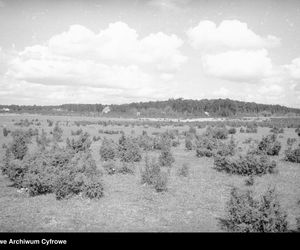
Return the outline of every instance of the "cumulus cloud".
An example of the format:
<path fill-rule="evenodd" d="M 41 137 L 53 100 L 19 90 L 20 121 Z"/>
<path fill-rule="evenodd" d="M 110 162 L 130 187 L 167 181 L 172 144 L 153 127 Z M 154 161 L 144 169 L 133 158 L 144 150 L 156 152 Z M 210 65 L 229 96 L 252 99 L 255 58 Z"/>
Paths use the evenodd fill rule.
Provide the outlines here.
<path fill-rule="evenodd" d="M 188 29 L 187 33 L 190 43 L 194 48 L 199 49 L 203 51 L 214 51 L 218 49 L 257 49 L 273 47 L 280 45 L 280 39 L 274 36 L 270 35 L 263 37 L 258 35 L 248 28 L 247 24 L 239 21 L 240 20 L 226 20 L 222 21 L 218 27 L 214 22 L 207 20 L 202 21 L 195 27 Z"/>
<path fill-rule="evenodd" d="M 167 35 L 161 32 L 155 34 L 151 34 L 141 39 L 139 39 L 136 31 L 123 22 L 118 22 L 109 24 L 108 28 L 100 31 L 99 33 L 95 33 L 81 25 L 72 25 L 69 30 L 60 34 L 54 36 L 49 40 L 47 48 L 51 53 L 64 56 L 101 61 L 106 60 L 121 63 L 134 63 L 157 64 L 159 69 L 177 69 L 180 65 L 186 61 L 186 57 L 181 54 L 179 50 L 183 43 L 183 41 L 175 35 Z M 44 48 L 39 49 L 44 50 Z"/>
<path fill-rule="evenodd" d="M 291 64 L 287 65 L 285 65 L 285 67 L 288 71 L 290 75 L 291 78 L 296 79 L 300 79 L 300 58 L 295 58 L 297 59 L 292 60 Z"/>
<path fill-rule="evenodd" d="M 51 38 L 44 44 L 38 44 L 33 46 L 27 47 L 16 55 L 10 60 L 6 76 L 15 79 L 22 81 L 49 86 L 65 86 L 81 88 L 86 87 L 97 89 L 114 89 L 114 94 L 119 89 L 124 94 L 139 96 L 146 95 L 152 95 L 151 89 L 156 87 L 160 80 L 163 82 L 170 81 L 174 73 L 186 60 L 179 50 L 184 42 L 175 35 L 169 35 L 159 32 L 155 34 L 151 34 L 143 38 L 139 39 L 137 32 L 126 24 L 121 22 L 109 24 L 108 28 L 96 33 L 80 25 L 72 25 L 68 31 L 56 35 Z"/>
<path fill-rule="evenodd" d="M 263 50 L 245 50 L 229 51 L 217 54 L 209 54 L 202 57 L 203 68 L 205 73 L 212 76 L 228 80 L 235 81 L 244 81 L 249 82 L 256 81 L 262 78 L 266 77 L 271 74 L 272 68 L 272 63 L 270 59 L 266 50 L 262 49 Z"/>

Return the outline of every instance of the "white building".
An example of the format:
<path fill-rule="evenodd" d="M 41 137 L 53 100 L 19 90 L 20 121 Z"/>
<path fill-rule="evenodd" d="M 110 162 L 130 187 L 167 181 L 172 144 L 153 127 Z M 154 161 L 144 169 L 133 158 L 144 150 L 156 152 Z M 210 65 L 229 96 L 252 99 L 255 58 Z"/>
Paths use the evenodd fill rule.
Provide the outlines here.
<path fill-rule="evenodd" d="M 209 116 L 209 112 L 205 112 L 204 111 L 205 115 Z"/>
<path fill-rule="evenodd" d="M 11 110 L 8 108 L 2 108 L 1 111 L 8 112 Z"/>

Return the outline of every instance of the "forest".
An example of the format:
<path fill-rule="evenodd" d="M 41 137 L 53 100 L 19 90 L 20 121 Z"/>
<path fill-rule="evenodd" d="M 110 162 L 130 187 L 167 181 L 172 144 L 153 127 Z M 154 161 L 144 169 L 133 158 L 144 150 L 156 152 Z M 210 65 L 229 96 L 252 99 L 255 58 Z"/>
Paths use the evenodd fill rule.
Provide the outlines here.
<path fill-rule="evenodd" d="M 114 104 L 110 105 L 98 104 L 65 104 L 52 106 L 28 105 L 0 105 L 1 112 L 22 113 L 61 114 L 65 115 L 70 114 L 92 114 L 96 115 L 101 113 L 106 106 L 110 106 L 109 116 L 133 116 L 156 117 L 205 117 L 209 116 L 214 117 L 256 116 L 272 116 L 289 115 L 291 116 L 300 115 L 300 109 L 287 107 L 279 105 L 259 104 L 252 102 L 246 102 L 227 99 L 210 99 L 195 100 L 179 98 L 180 99 L 171 99 L 164 101 L 134 102 L 127 104 Z"/>

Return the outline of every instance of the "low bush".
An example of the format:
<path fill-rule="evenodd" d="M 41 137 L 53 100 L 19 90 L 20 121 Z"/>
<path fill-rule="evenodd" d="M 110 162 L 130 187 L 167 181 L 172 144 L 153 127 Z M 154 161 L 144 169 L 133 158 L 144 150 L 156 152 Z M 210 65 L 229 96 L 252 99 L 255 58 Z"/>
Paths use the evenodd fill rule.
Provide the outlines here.
<path fill-rule="evenodd" d="M 28 150 L 28 143 L 30 142 L 30 138 L 28 134 L 25 131 L 21 130 L 17 130 L 13 132 L 12 133 L 13 140 L 12 143 L 10 145 L 10 149 L 15 159 L 22 160 L 26 154 Z"/>
<path fill-rule="evenodd" d="M 266 155 L 272 155 L 270 156 L 278 155 L 281 148 L 281 144 L 278 140 L 277 142 L 277 138 L 276 134 L 269 134 L 271 135 L 264 136 L 260 142 L 259 141 L 258 148 L 259 150 L 264 151 L 268 154 Z"/>
<path fill-rule="evenodd" d="M 257 131 L 257 126 L 250 126 L 250 125 L 246 127 L 245 133 L 257 133 L 258 129 Z"/>
<path fill-rule="evenodd" d="M 159 160 L 159 164 L 162 166 L 164 166 L 171 167 L 174 162 L 175 162 L 175 157 L 174 159 L 173 155 L 171 151 L 171 148 L 167 146 L 166 146 L 162 148 L 158 159 Z"/>
<path fill-rule="evenodd" d="M 4 127 L 3 129 L 3 133 L 4 137 L 7 137 L 8 135 L 11 131 Z"/>
<path fill-rule="evenodd" d="M 47 134 L 42 128 L 42 132 L 40 136 L 39 134 L 36 138 L 36 140 L 37 146 L 38 146 L 40 150 L 45 150 L 50 144 L 51 141 L 48 137 L 47 139 Z"/>
<path fill-rule="evenodd" d="M 300 143 L 297 148 L 293 149 L 294 148 L 290 147 L 286 150 L 285 149 L 284 155 L 285 153 L 284 160 L 287 161 L 295 163 L 300 163 Z"/>
<path fill-rule="evenodd" d="M 81 129 L 79 129 L 75 131 L 71 131 L 71 135 L 74 136 L 79 135 L 83 133 L 83 130 Z"/>
<path fill-rule="evenodd" d="M 231 174 L 243 175 L 245 176 L 256 175 L 260 176 L 269 173 L 275 173 L 276 163 L 275 161 L 271 161 L 266 154 L 259 154 L 261 155 L 254 154 L 248 151 L 246 154 L 239 154 L 235 156 L 223 156 L 217 155 L 214 159 L 214 168 L 218 171 L 225 172 Z"/>
<path fill-rule="evenodd" d="M 185 163 L 178 169 L 177 174 L 179 176 L 188 177 L 189 173 L 190 167 L 187 163 Z"/>
<path fill-rule="evenodd" d="M 57 121 L 55 125 L 55 126 L 52 132 L 53 138 L 54 141 L 57 142 L 61 142 L 62 140 L 63 131 L 61 127 L 59 127 L 59 123 Z"/>
<path fill-rule="evenodd" d="M 293 146 L 293 144 L 298 140 L 295 138 L 288 138 L 287 141 L 287 145 L 291 147 Z"/>
<path fill-rule="evenodd" d="M 77 153 L 80 151 L 85 151 L 89 150 L 92 142 L 90 139 L 90 135 L 86 132 L 84 134 L 80 134 L 79 138 L 77 139 L 72 138 L 71 141 L 68 137 L 66 142 L 67 148 L 68 148 L 72 150 L 76 153 Z"/>
<path fill-rule="evenodd" d="M 236 132 L 236 128 L 232 127 L 229 129 L 228 128 L 228 133 L 231 134 L 236 134 L 237 130 Z"/>
<path fill-rule="evenodd" d="M 206 130 L 205 135 L 207 136 L 211 136 L 212 138 L 219 139 L 227 139 L 228 137 L 228 129 L 227 131 L 226 127 L 217 127 L 211 128 L 213 127 L 208 127 Z"/>
<path fill-rule="evenodd" d="M 158 192 L 167 191 L 167 187 L 168 177 L 166 173 L 161 171 L 161 167 L 157 160 L 153 157 L 151 163 L 146 156 L 145 163 L 145 168 L 141 173 L 141 183 L 143 184 L 145 183 L 154 187 L 154 189 Z"/>
<path fill-rule="evenodd" d="M 138 144 L 133 138 L 127 137 L 124 135 L 123 134 L 119 140 L 118 150 L 118 154 L 120 158 L 121 161 L 126 162 L 139 162 L 142 158 L 141 151 Z"/>
<path fill-rule="evenodd" d="M 254 199 L 253 192 L 249 191 L 250 190 L 245 191 L 239 190 L 236 188 L 231 189 L 230 199 L 226 205 L 226 210 L 227 216 L 223 219 L 219 219 L 220 224 L 222 229 L 227 231 L 234 232 L 287 232 L 288 230 L 287 214 L 281 207 L 274 189 L 269 189 L 258 199 Z"/>
<path fill-rule="evenodd" d="M 110 140 L 106 138 L 103 139 L 100 149 L 100 155 L 102 160 L 107 161 L 116 159 L 118 155 L 118 148 L 116 143 L 112 140 Z"/>

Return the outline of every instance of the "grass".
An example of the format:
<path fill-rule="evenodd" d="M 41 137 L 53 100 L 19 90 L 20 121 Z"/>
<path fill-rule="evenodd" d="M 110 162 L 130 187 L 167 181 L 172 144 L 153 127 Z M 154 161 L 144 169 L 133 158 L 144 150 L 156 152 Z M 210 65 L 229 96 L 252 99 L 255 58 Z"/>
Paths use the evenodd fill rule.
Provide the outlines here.
<path fill-rule="evenodd" d="M 106 232 L 125 231 L 152 232 L 163 231 L 167 232 L 178 231 L 216 232 L 221 231 L 217 218 L 223 217 L 225 212 L 225 204 L 229 197 L 232 186 L 245 187 L 245 177 L 230 175 L 213 170 L 213 159 L 207 158 L 197 158 L 194 151 L 185 151 L 184 139 L 181 139 L 181 144 L 172 150 L 175 160 L 174 165 L 170 173 L 167 192 L 158 193 L 151 187 L 140 184 L 140 171 L 144 162 L 137 163 L 135 173 L 131 175 L 116 174 L 103 176 L 104 186 L 104 197 L 99 200 L 84 199 L 79 196 L 66 200 L 57 201 L 54 194 L 50 194 L 33 197 L 29 197 L 15 188 L 10 186 L 9 180 L 0 174 L 0 232 L 44 232 L 89 231 Z M 277 161 L 279 173 L 255 178 L 255 185 L 250 187 L 258 195 L 269 186 L 275 185 L 279 196 L 279 201 L 288 214 L 288 220 L 292 227 L 296 227 L 296 218 L 300 216 L 300 208 L 297 202 L 300 197 L 300 165 L 281 161 L 288 137 L 296 137 L 299 144 L 300 139 L 295 136 L 294 129 L 285 129 L 283 138 L 279 138 L 283 146 L 279 156 L 271 157 Z M 109 126 L 105 128 L 97 125 L 80 126 L 92 136 L 98 135 L 98 129 L 122 130 L 129 135 L 134 128 L 136 136 L 142 133 L 145 129 L 150 136 L 152 132 L 162 132 L 168 127 L 156 128 Z M 262 135 L 268 134 L 269 128 L 258 127 L 258 134 L 241 134 L 237 132 L 234 136 L 241 145 L 246 138 L 261 139 Z M 34 116 L 42 122 L 42 127 L 48 133 L 54 127 L 48 127 L 45 119 L 59 120 L 64 121 L 68 120 L 75 121 L 75 117 L 53 117 Z M 24 116 L 9 117 L 0 117 L 0 125 L 6 125 L 11 131 L 19 127 L 13 125 L 12 119 L 18 120 L 28 118 Z M 102 139 L 92 143 L 91 147 L 93 156 L 100 169 L 101 165 L 99 150 Z M 177 169 L 187 162 L 189 163 L 189 176 L 185 179 L 177 175 Z M 71 136 L 71 132 L 80 128 L 70 122 L 71 127 L 61 126 L 64 130 L 63 140 Z M 9 141 L 10 135 L 5 138 L 1 132 L 0 137 L 1 144 Z M 100 135 L 109 138 L 117 139 L 121 135 Z M 187 126 L 177 128 L 180 132 L 189 130 Z M 0 146 L 1 160 L 5 150 Z M 198 134 L 206 129 L 197 129 Z M 150 152 L 149 156 L 157 154 L 156 152 Z"/>

